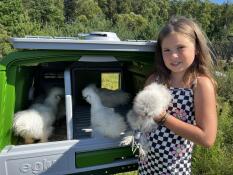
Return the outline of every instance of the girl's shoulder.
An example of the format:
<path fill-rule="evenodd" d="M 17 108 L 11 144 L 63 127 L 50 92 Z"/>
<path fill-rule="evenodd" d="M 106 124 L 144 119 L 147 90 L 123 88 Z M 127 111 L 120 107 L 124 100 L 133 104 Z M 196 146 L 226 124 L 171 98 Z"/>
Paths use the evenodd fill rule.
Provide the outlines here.
<path fill-rule="evenodd" d="M 153 73 L 151 74 L 150 74 L 147 78 L 145 82 L 144 87 L 147 86 L 156 81 L 156 78 L 154 73 Z"/>
<path fill-rule="evenodd" d="M 198 76 L 196 79 L 196 84 L 200 86 L 207 86 L 210 85 L 208 86 L 213 86 L 213 84 L 210 78 L 206 76 Z"/>
<path fill-rule="evenodd" d="M 209 77 L 205 76 L 198 76 L 195 80 L 194 87 L 194 91 L 198 92 L 202 92 L 211 91 L 214 89 L 214 86 L 212 81 Z"/>

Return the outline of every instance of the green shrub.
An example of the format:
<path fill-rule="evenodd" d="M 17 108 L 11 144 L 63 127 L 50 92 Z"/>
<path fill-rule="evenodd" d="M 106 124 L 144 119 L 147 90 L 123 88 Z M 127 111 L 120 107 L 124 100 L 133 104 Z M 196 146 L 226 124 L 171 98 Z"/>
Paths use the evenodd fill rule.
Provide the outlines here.
<path fill-rule="evenodd" d="M 226 76 L 216 76 L 216 78 L 218 85 L 218 90 L 217 92 L 218 96 L 222 97 L 225 101 L 229 101 L 229 102 L 232 106 L 233 102 L 233 87 L 232 89 L 233 85 L 233 68 L 227 68 L 231 66 L 232 65 L 230 65 L 226 66 L 224 68 L 220 68 L 220 70 L 219 71 L 223 73 Z M 223 70 L 224 69 L 226 70 Z"/>
<path fill-rule="evenodd" d="M 8 40 L 9 40 L 10 37 L 9 37 L 7 32 L 1 24 L 0 25 L 0 61 L 2 57 L 8 53 L 12 51 L 12 49 L 11 45 Z"/>
<path fill-rule="evenodd" d="M 231 105 L 227 102 L 225 102 L 223 98 L 219 98 L 218 115 L 218 129 L 217 138 L 215 143 L 213 147 L 209 149 L 201 147 L 202 146 L 195 146 L 193 156 L 192 167 L 192 171 L 194 175 L 231 175 L 233 171 L 233 164 L 232 160 L 233 154 L 233 146 L 232 148 L 233 142 L 233 116 L 232 118 L 233 110 L 231 109 Z"/>

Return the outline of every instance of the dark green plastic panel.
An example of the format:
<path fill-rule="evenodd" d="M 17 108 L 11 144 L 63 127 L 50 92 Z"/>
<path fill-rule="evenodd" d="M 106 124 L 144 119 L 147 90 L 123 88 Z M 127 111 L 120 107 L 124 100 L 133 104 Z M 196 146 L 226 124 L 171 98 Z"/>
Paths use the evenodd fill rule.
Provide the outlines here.
<path fill-rule="evenodd" d="M 134 156 L 130 147 L 124 147 L 122 148 L 116 148 L 105 150 L 93 151 L 81 153 L 76 153 L 75 157 L 76 159 L 76 167 L 79 168 L 87 167 L 104 164 L 116 162 L 115 161 L 123 160 L 131 158 L 135 157 Z"/>
<path fill-rule="evenodd" d="M 15 105 L 15 111 L 17 111 L 21 109 L 25 109 L 26 106 L 28 106 L 28 94 L 30 87 L 31 86 L 33 77 L 31 76 L 33 71 L 33 68 L 31 67 L 22 66 L 18 66 L 16 71 L 16 76 L 15 89 L 16 96 Z"/>
<path fill-rule="evenodd" d="M 78 61 L 79 58 L 83 55 L 110 55 L 115 57 L 120 61 L 135 61 L 147 63 L 153 63 L 153 57 L 154 53 L 142 52 L 126 52 L 96 51 L 74 51 L 54 50 L 34 50 L 30 51 L 21 51 L 13 52 L 8 55 L 1 60 L 0 65 L 0 70 L 4 70 L 9 66 L 12 64 L 29 65 L 36 63 L 50 62 L 57 61 Z"/>
<path fill-rule="evenodd" d="M 77 173 L 77 175 L 110 175 L 118 173 L 128 172 L 133 171 L 138 169 L 138 165 L 137 163 L 135 164 L 131 164 L 123 166 L 115 167 L 108 168 L 104 169 L 89 171 L 80 173 Z"/>

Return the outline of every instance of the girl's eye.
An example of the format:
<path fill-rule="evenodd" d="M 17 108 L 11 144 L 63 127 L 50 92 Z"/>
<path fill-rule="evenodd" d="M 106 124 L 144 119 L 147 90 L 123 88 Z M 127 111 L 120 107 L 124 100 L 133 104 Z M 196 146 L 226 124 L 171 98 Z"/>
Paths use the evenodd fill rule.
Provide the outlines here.
<path fill-rule="evenodd" d="M 181 50 L 182 50 L 186 47 L 184 46 L 180 46 L 176 49 Z"/>
<path fill-rule="evenodd" d="M 164 49 L 163 52 L 169 52 L 171 50 L 168 49 Z"/>

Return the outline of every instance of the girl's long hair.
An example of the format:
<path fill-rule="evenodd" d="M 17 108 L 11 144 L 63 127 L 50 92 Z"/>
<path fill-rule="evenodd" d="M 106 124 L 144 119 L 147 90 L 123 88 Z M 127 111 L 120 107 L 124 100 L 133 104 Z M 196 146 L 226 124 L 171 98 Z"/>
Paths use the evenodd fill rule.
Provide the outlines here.
<path fill-rule="evenodd" d="M 188 81 L 196 79 L 196 77 L 201 76 L 207 76 L 212 82 L 215 88 L 216 88 L 216 83 L 213 77 L 213 63 L 211 57 L 211 51 L 208 46 L 207 42 L 207 38 L 201 30 L 199 26 L 192 20 L 184 17 L 174 17 L 170 19 L 170 20 L 162 29 L 159 34 L 156 46 L 155 53 L 155 66 L 154 64 L 155 69 L 154 74 L 156 79 L 160 81 L 160 83 L 162 83 L 168 85 L 171 83 L 169 82 L 171 71 L 165 66 L 162 55 L 162 50 L 161 46 L 164 38 L 170 34 L 173 33 L 177 33 L 182 34 L 187 37 L 193 42 L 194 42 L 196 50 L 196 55 L 193 62 L 191 66 L 187 69 L 183 78 L 184 83 L 191 83 Z"/>

